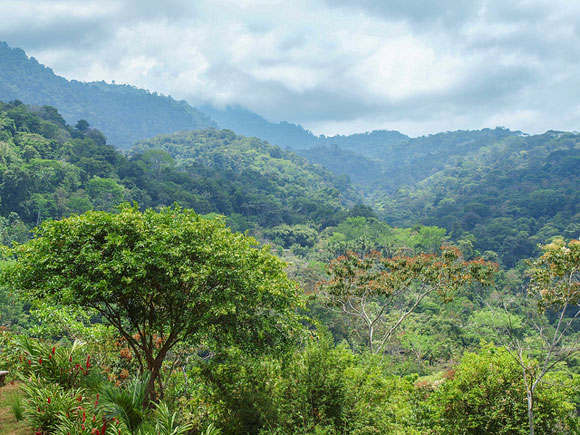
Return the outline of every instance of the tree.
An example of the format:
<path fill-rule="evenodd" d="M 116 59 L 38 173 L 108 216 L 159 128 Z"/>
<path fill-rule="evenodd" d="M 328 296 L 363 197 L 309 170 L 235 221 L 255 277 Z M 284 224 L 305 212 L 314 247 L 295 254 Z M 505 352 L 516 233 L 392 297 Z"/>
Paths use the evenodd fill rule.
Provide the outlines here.
<path fill-rule="evenodd" d="M 523 399 L 524 387 L 520 381 L 520 367 L 503 348 L 485 344 L 476 353 L 467 353 L 463 356 L 459 365 L 445 374 L 443 380 L 434 385 L 423 383 L 424 392 L 426 397 L 426 414 L 432 425 L 430 433 L 445 434 L 525 434 L 527 424 L 526 403 Z M 573 390 L 563 392 L 555 384 L 547 383 L 538 390 L 538 429 L 543 434 L 577 433 L 572 398 Z M 556 383 L 560 380 L 555 375 L 551 380 Z"/>
<path fill-rule="evenodd" d="M 76 123 L 75 128 L 77 130 L 84 133 L 87 132 L 90 126 L 90 125 L 86 120 L 82 119 Z"/>
<path fill-rule="evenodd" d="M 371 353 L 381 353 L 385 345 L 403 322 L 417 307 L 425 297 L 435 292 L 447 300 L 459 287 L 474 281 L 484 284 L 490 283 L 494 268 L 493 264 L 480 260 L 467 262 L 461 261 L 461 253 L 456 248 L 442 248 L 442 254 L 438 256 L 431 254 L 421 254 L 413 257 L 401 256 L 386 258 L 376 251 L 363 257 L 351 252 L 332 261 L 326 269 L 331 278 L 318 284 L 318 288 L 330 306 L 337 307 L 347 314 L 363 322 L 366 330 L 366 341 Z"/>
<path fill-rule="evenodd" d="M 160 370 L 169 350 L 183 339 L 212 346 L 233 344 L 255 352 L 287 343 L 298 324 L 295 309 L 300 303 L 296 285 L 286 277 L 283 263 L 268 252 L 267 248 L 258 249 L 254 239 L 230 232 L 221 219 L 206 219 L 178 206 L 142 212 L 135 206 L 125 204 L 114 214 L 103 212 L 90 212 L 58 221 L 47 221 L 38 228 L 34 239 L 11 250 L 16 260 L 4 271 L 3 279 L 28 298 L 47 300 L 55 303 L 96 309 L 125 338 L 136 356 L 141 372 L 148 372 L 150 376 L 147 392 L 150 398 L 156 398 L 155 381 L 163 395 Z"/>
<path fill-rule="evenodd" d="M 548 373 L 561 363 L 580 350 L 580 337 L 574 327 L 580 318 L 580 241 L 572 240 L 567 244 L 560 238 L 541 248 L 544 253 L 537 259 L 529 264 L 530 283 L 528 289 L 528 303 L 535 306 L 536 310 L 527 312 L 528 328 L 515 328 L 511 322 L 503 327 L 504 347 L 520 366 L 526 392 L 530 434 L 533 435 L 535 431 L 534 413 L 536 396 L 536 391 Z M 533 337 L 524 336 L 521 331 L 535 330 L 537 334 Z M 504 304 L 504 310 L 508 311 L 508 306 Z M 500 315 L 495 313 L 496 318 Z"/>

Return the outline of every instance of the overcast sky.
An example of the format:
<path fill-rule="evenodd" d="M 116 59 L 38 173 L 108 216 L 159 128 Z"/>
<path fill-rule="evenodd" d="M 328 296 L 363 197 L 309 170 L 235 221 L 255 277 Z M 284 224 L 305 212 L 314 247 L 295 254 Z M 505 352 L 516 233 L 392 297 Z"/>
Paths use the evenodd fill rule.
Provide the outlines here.
<path fill-rule="evenodd" d="M 66 78 L 86 81 L 101 80 L 128 83 L 189 101 L 193 105 L 209 102 L 215 105 L 239 104 L 273 121 L 285 120 L 298 123 L 318 134 L 350 133 L 376 129 L 394 129 L 413 136 L 441 131 L 501 126 L 533 133 L 549 130 L 580 130 L 580 2 L 573 0 L 421 0 L 162 0 L 4 0 L 0 2 L 0 39 L 23 50 Z"/>

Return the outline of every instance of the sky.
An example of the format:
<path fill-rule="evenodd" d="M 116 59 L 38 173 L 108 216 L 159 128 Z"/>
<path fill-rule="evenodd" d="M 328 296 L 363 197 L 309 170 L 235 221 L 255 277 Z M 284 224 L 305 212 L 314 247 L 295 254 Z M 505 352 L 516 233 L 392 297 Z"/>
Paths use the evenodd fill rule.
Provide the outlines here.
<path fill-rule="evenodd" d="M 580 131 L 580 2 L 572 0 L 357 0 L 289 0 L 3 0 L 0 4 L 0 39 L 25 51 L 59 75 L 76 80 L 127 83 L 187 101 L 193 105 L 209 103 L 218 107 L 238 104 L 271 120 L 298 123 L 318 134 L 347 134 L 378 129 L 396 130 L 414 136 L 445 131 L 503 126 L 533 134 L 551 130 Z"/>

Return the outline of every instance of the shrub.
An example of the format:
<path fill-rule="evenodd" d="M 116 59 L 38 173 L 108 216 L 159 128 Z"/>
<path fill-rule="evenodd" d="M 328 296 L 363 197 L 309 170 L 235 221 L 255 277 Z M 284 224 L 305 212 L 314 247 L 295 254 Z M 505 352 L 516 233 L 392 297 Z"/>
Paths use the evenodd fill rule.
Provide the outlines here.
<path fill-rule="evenodd" d="M 54 346 L 23 336 L 15 338 L 14 343 L 19 352 L 19 373 L 23 380 L 32 375 L 41 379 L 48 384 L 53 383 L 61 386 L 66 389 L 71 389 L 83 386 L 95 386 L 99 381 L 99 374 L 92 370 L 93 365 L 90 355 L 81 353 L 81 344 L 77 341 L 70 347 Z"/>
<path fill-rule="evenodd" d="M 45 384 L 39 377 L 31 376 L 22 387 L 25 396 L 24 401 L 24 409 L 28 420 L 35 431 L 51 433 L 56 429 L 60 421 L 60 415 L 69 415 L 79 409 L 83 400 L 84 392 L 82 389 L 77 389 L 65 390 L 62 386 L 55 384 Z"/>
<path fill-rule="evenodd" d="M 455 372 L 450 372 L 447 378 L 423 389 L 429 396 L 426 404 L 431 411 L 430 427 L 438 433 L 449 434 L 493 433 L 498 434 L 526 434 L 529 430 L 525 387 L 523 382 L 521 368 L 505 349 L 484 344 L 478 354 L 472 353 L 465 354 Z M 570 433 L 575 425 L 575 420 L 572 414 L 575 407 L 570 403 L 567 390 L 557 386 L 560 382 L 553 374 L 552 381 L 542 384 L 537 391 L 535 407 L 535 423 L 536 431 L 543 434 Z"/>

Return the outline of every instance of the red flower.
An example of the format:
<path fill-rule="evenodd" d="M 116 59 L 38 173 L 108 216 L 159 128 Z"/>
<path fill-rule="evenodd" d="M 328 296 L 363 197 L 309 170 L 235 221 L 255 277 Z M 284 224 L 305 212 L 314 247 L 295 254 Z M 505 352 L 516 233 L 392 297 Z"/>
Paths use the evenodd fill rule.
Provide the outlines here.
<path fill-rule="evenodd" d="M 48 404 L 52 403 L 51 402 L 51 398 L 49 396 L 48 398 Z"/>
<path fill-rule="evenodd" d="M 56 347 L 54 346 L 52 350 L 52 354 L 54 355 Z"/>
<path fill-rule="evenodd" d="M 42 358 L 39 358 L 39 364 L 42 365 Z"/>

